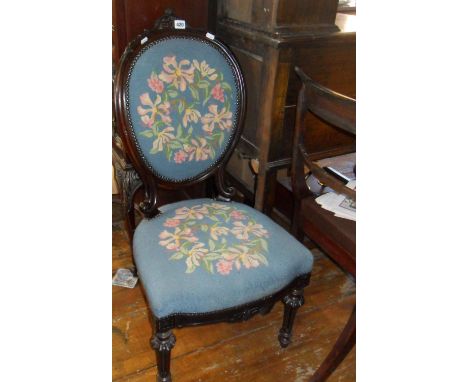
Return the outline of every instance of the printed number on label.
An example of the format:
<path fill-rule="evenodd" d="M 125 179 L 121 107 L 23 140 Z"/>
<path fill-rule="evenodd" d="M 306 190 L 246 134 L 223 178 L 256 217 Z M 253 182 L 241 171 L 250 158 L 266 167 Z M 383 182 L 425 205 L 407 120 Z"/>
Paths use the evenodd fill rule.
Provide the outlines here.
<path fill-rule="evenodd" d="M 174 20 L 174 25 L 175 29 L 185 29 L 185 20 Z"/>

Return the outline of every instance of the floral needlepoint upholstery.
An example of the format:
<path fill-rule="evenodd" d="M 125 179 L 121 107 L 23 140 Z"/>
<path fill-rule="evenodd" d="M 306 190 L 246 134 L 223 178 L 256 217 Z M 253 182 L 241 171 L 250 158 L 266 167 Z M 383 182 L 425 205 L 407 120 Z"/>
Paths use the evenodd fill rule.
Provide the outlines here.
<path fill-rule="evenodd" d="M 167 205 L 161 208 L 162 213 L 153 219 L 143 220 L 137 227 L 134 238 L 134 254 L 140 278 L 146 292 L 151 309 L 157 317 L 164 317 L 176 313 L 199 313 L 216 311 L 244 304 L 269 295 L 283 288 L 296 277 L 311 271 L 313 260 L 310 251 L 270 219 L 258 211 L 245 205 L 233 202 L 222 202 L 209 199 L 195 199 Z"/>
<path fill-rule="evenodd" d="M 238 116 L 238 89 L 233 70 L 221 52 L 203 41 L 181 37 L 172 37 L 159 40 L 149 44 L 135 60 L 128 84 L 128 111 L 136 143 L 148 166 L 160 177 L 172 181 L 182 181 L 190 179 L 207 170 L 221 158 L 233 136 Z"/>

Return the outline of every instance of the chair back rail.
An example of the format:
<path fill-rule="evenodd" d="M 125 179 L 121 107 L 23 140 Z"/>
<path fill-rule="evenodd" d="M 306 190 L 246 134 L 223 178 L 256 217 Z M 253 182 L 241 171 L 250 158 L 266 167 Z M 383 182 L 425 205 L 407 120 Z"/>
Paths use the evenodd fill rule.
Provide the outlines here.
<path fill-rule="evenodd" d="M 322 120 L 339 129 L 353 136 L 356 136 L 356 100 L 331 90 L 315 82 L 296 66 L 295 71 L 302 81 L 302 85 L 298 97 L 297 103 L 293 150 L 292 175 L 292 187 L 295 201 L 294 206 L 293 231 L 297 230 L 297 218 L 300 208 L 300 200 L 311 194 L 306 184 L 304 173 L 304 166 L 306 166 L 317 179 L 335 190 L 346 195 L 354 200 L 356 199 L 356 193 L 328 174 L 313 161 L 323 158 L 323 153 L 308 152 L 305 141 L 306 126 L 304 122 L 306 113 L 310 112 Z M 309 125 L 308 129 L 313 129 L 313 125 Z"/>
<path fill-rule="evenodd" d="M 356 136 L 356 121 L 355 117 L 356 111 L 356 101 L 354 99 L 333 91 L 317 83 L 310 78 L 297 66 L 295 71 L 301 80 L 306 93 L 304 100 L 306 107 L 313 113 L 327 122 L 337 127 Z"/>

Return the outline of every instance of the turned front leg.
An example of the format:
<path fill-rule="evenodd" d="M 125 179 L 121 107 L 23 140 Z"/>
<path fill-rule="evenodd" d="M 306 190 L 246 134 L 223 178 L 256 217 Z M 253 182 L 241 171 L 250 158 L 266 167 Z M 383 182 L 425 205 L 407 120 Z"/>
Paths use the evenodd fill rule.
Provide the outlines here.
<path fill-rule="evenodd" d="M 284 308 L 283 325 L 279 332 L 278 339 L 280 343 L 280 346 L 284 348 L 288 346 L 291 341 L 293 324 L 298 308 L 304 304 L 303 290 L 301 289 L 299 290 L 293 290 L 293 292 L 283 298 Z"/>
<path fill-rule="evenodd" d="M 151 344 L 153 348 L 156 352 L 158 373 L 157 382 L 172 382 L 170 371 L 170 362 L 171 350 L 174 346 L 176 341 L 175 337 L 170 330 L 165 332 L 157 332 L 151 340 Z"/>

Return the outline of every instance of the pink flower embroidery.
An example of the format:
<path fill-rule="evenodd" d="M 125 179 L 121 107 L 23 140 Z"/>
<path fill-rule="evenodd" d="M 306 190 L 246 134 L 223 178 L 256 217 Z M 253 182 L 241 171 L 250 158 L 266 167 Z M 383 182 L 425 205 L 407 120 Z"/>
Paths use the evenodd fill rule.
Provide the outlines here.
<path fill-rule="evenodd" d="M 238 220 L 242 220 L 246 218 L 246 217 L 242 212 L 237 210 L 233 210 L 230 214 L 230 216 L 234 219 Z"/>
<path fill-rule="evenodd" d="M 194 236 L 189 228 L 182 230 L 178 227 L 176 227 L 174 233 L 171 233 L 166 230 L 160 233 L 159 238 L 164 240 L 159 241 L 159 244 L 165 247 L 170 250 L 179 250 L 181 243 L 181 239 L 192 243 L 198 241 L 198 238 Z"/>
<path fill-rule="evenodd" d="M 213 97 L 213 98 L 222 102 L 224 102 L 225 101 L 224 96 L 224 92 L 219 82 L 212 90 L 211 94 Z"/>
<path fill-rule="evenodd" d="M 151 150 L 155 153 L 161 151 L 163 151 L 165 145 L 176 138 L 171 132 L 174 131 L 174 127 L 167 127 L 161 131 L 156 133 L 156 139 L 153 143 L 153 150 Z"/>
<path fill-rule="evenodd" d="M 199 260 L 200 260 L 208 253 L 208 249 L 204 248 L 204 244 L 202 243 L 197 243 L 188 251 L 186 261 L 187 268 L 186 273 L 192 273 L 195 269 L 195 267 L 200 266 L 200 264 Z"/>
<path fill-rule="evenodd" d="M 225 210 L 225 211 L 230 209 L 231 208 L 230 206 L 219 203 L 212 203 L 209 206 L 217 210 Z"/>
<path fill-rule="evenodd" d="M 154 91 L 158 93 L 162 93 L 164 89 L 164 85 L 162 81 L 160 81 L 155 73 L 152 73 L 150 77 L 147 81 L 148 82 L 148 86 Z"/>
<path fill-rule="evenodd" d="M 217 273 L 224 276 L 228 275 L 236 268 L 239 272 L 242 268 L 249 269 L 256 268 L 262 265 L 269 266 L 268 261 L 265 255 L 268 251 L 268 242 L 261 237 L 268 237 L 268 233 L 261 224 L 257 224 L 246 211 L 238 210 L 228 203 L 214 202 L 212 203 L 203 203 L 190 207 L 176 208 L 174 217 L 165 220 L 164 226 L 172 228 L 173 232 L 164 229 L 159 235 L 159 244 L 174 252 L 168 260 L 178 260 L 185 259 L 187 274 L 193 273 L 197 268 L 202 267 L 209 273 Z M 229 219 L 232 215 L 249 219 L 247 224 L 238 220 L 233 222 Z M 244 242 L 232 243 L 229 237 L 234 236 Z M 254 242 L 245 242 L 250 236 L 260 237 Z M 203 237 L 203 241 L 194 236 L 193 232 L 197 232 Z M 217 221 L 211 224 L 204 220 L 206 217 Z M 234 226 L 226 226 L 231 222 Z M 221 236 L 228 236 L 227 240 Z"/>
<path fill-rule="evenodd" d="M 206 62 L 204 59 L 200 64 L 197 60 L 193 60 L 193 64 L 195 67 L 200 73 L 200 77 L 202 78 L 207 77 L 211 80 L 215 80 L 217 78 L 217 74 L 215 73 L 215 69 L 211 68 L 210 67 Z"/>
<path fill-rule="evenodd" d="M 167 219 L 164 224 L 165 227 L 170 227 L 172 228 L 178 226 L 180 224 L 180 220 L 176 219 Z"/>
<path fill-rule="evenodd" d="M 191 121 L 195 123 L 197 123 L 199 119 L 201 116 L 200 112 L 198 110 L 194 109 L 187 108 L 185 111 L 183 119 L 183 126 L 186 127 L 187 127 L 188 122 Z"/>
<path fill-rule="evenodd" d="M 201 220 L 207 213 L 208 215 L 208 209 L 204 206 L 197 205 L 190 208 L 186 207 L 183 207 L 175 210 L 176 216 L 175 215 L 174 219 L 184 220 L 187 219 L 194 219 Z"/>
<path fill-rule="evenodd" d="M 232 127 L 232 112 L 227 112 L 224 106 L 218 114 L 218 105 L 213 104 L 208 107 L 209 113 L 205 114 L 201 119 L 203 126 L 203 130 L 210 133 L 217 127 L 222 130 L 229 129 Z"/>
<path fill-rule="evenodd" d="M 253 222 L 249 222 L 246 226 L 241 222 L 237 221 L 233 223 L 235 227 L 231 231 L 235 236 L 237 238 L 241 240 L 249 240 L 249 234 L 252 234 L 258 237 L 268 237 L 268 231 L 264 229 L 261 224 L 257 224 Z"/>
<path fill-rule="evenodd" d="M 149 127 L 151 127 L 155 122 L 157 116 L 160 115 L 161 121 L 167 124 L 172 122 L 170 115 L 169 114 L 170 105 L 168 101 L 161 103 L 161 98 L 158 94 L 153 104 L 148 93 L 145 93 L 140 96 L 140 101 L 142 105 L 150 107 L 148 108 L 144 108 L 141 106 L 137 106 L 137 111 L 140 116 L 143 123 Z"/>
<path fill-rule="evenodd" d="M 195 68 L 191 64 L 189 60 L 183 59 L 178 65 L 175 56 L 168 56 L 163 58 L 163 67 L 164 71 L 159 74 L 159 78 L 165 82 L 171 84 L 171 83 L 178 89 L 185 91 L 187 87 L 187 83 L 193 83 L 194 79 L 194 72 Z"/>
<path fill-rule="evenodd" d="M 211 227 L 210 230 L 210 235 L 213 240 L 218 240 L 218 237 L 222 235 L 228 235 L 229 231 L 230 230 L 226 227 L 222 227 L 216 226 L 218 227 Z"/>
<path fill-rule="evenodd" d="M 192 146 L 184 143 L 184 148 L 185 152 L 189 154 L 188 160 L 190 161 L 194 159 L 197 161 L 209 159 L 207 157 L 211 156 L 211 152 L 210 147 L 207 146 L 207 142 L 205 138 L 198 138 L 198 141 L 194 139 L 191 140 Z"/>
<path fill-rule="evenodd" d="M 227 275 L 231 272 L 232 268 L 232 263 L 231 261 L 219 260 L 216 265 L 218 273 L 219 273 L 223 275 Z"/>
<path fill-rule="evenodd" d="M 185 161 L 187 157 L 187 154 L 182 150 L 178 150 L 174 155 L 174 161 L 178 164 L 179 164 Z"/>
<path fill-rule="evenodd" d="M 256 259 L 256 255 L 250 252 L 248 247 L 241 245 L 236 247 L 232 247 L 228 248 L 229 254 L 224 254 L 224 258 L 229 261 L 233 261 L 235 265 L 237 270 L 241 270 L 241 265 L 248 269 L 251 268 L 255 268 L 259 266 L 260 262 Z"/>

